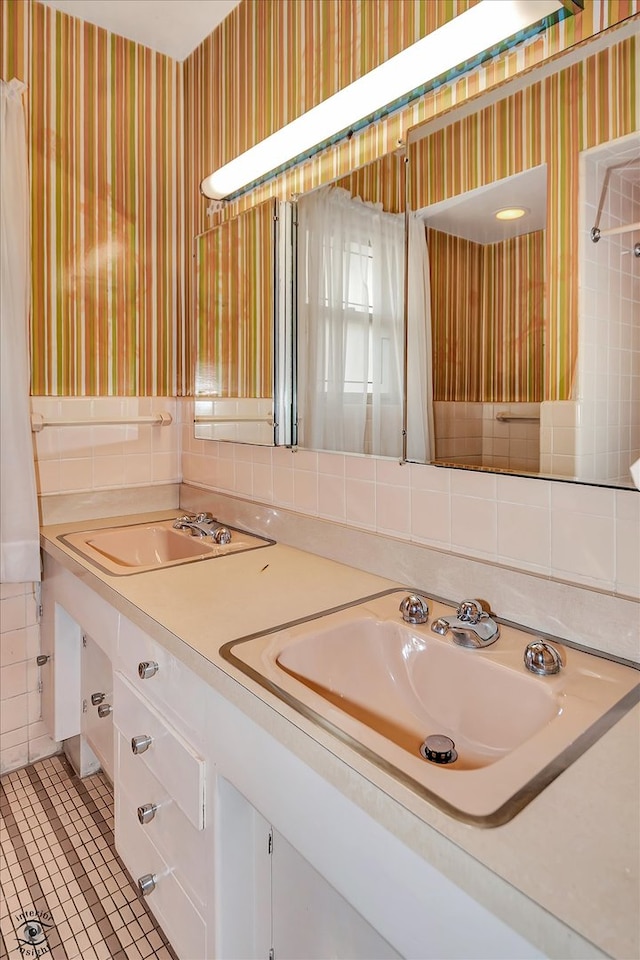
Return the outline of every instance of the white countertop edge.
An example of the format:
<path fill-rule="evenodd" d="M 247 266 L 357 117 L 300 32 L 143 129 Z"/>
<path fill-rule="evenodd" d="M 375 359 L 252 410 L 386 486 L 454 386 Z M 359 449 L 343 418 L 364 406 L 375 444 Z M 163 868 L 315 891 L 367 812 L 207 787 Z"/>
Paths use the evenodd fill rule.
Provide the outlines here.
<path fill-rule="evenodd" d="M 198 652 L 126 597 L 119 591 L 120 578 L 102 574 L 54 539 L 62 531 L 160 519 L 173 511 L 164 511 L 140 517 L 130 516 L 62 524 L 42 529 L 43 550 L 168 650 L 218 692 L 245 713 L 366 812 L 475 899 L 549 956 L 565 958 L 616 956 L 607 945 L 601 950 L 596 944 L 602 933 L 592 910 L 586 910 L 585 923 L 572 925 L 559 910 L 557 915 L 536 900 L 530 868 L 507 878 L 492 850 L 491 835 L 510 834 L 509 847 L 517 860 L 525 848 L 518 838 L 524 831 L 525 836 L 554 812 L 545 809 L 548 791 L 561 791 L 571 820 L 572 768 L 550 786 L 510 823 L 498 828 L 483 829 L 458 822 L 426 802 L 297 713 L 221 659 L 214 662 Z M 614 752 L 610 743 L 620 736 L 619 723 L 577 762 L 587 762 L 594 751 Z M 379 588 L 379 577 L 372 576 L 372 592 Z M 532 873 L 540 874 L 539 865 Z"/>

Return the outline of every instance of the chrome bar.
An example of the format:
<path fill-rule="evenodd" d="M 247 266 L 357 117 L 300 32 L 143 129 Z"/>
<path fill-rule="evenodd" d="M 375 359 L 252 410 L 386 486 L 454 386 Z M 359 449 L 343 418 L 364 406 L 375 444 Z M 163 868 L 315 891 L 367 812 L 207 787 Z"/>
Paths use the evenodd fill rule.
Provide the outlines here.
<path fill-rule="evenodd" d="M 51 426 L 65 427 L 74 426 L 112 426 L 135 425 L 148 425 L 169 426 L 173 421 L 172 415 L 167 412 L 162 412 L 154 416 L 117 419 L 103 419 L 51 420 L 45 420 L 39 413 L 31 413 L 31 426 L 32 432 L 40 432 L 44 427 Z"/>
<path fill-rule="evenodd" d="M 193 423 L 199 424 L 234 423 L 267 423 L 272 426 L 274 422 L 273 416 L 260 417 L 238 416 L 234 417 L 228 416 L 195 416 Z"/>
<path fill-rule="evenodd" d="M 501 422 L 509 422 L 513 421 L 528 422 L 540 422 L 540 417 L 526 414 L 508 413 L 497 413 L 495 419 Z"/>
<path fill-rule="evenodd" d="M 632 223 L 626 224 L 615 227 L 603 229 L 596 227 L 593 228 L 591 234 L 591 238 L 594 243 L 598 241 L 601 237 L 617 235 L 638 230 L 640 230 L 640 221 Z"/>

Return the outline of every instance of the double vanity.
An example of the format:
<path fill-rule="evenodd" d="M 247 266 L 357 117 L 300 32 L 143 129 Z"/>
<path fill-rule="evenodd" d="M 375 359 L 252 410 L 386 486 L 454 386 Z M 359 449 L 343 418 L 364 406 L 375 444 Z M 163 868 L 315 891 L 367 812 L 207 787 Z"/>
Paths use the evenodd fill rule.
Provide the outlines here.
<path fill-rule="evenodd" d="M 84 774 L 101 765 L 115 784 L 117 850 L 182 960 L 254 956 L 561 957 L 633 956 L 638 947 L 638 672 L 630 665 L 502 621 L 483 603 L 452 604 L 421 590 L 279 543 L 258 522 L 250 532 L 210 516 L 175 512 L 69 523 L 43 528 L 43 705 L 48 726 Z"/>

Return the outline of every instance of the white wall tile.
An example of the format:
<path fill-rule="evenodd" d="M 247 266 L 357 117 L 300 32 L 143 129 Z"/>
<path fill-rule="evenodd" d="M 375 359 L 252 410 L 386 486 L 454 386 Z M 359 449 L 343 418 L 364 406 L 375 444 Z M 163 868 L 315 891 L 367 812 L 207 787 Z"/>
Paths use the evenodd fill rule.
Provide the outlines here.
<path fill-rule="evenodd" d="M 0 698 L 3 700 L 15 697 L 27 693 L 27 666 L 26 661 L 17 662 L 6 666 L 0 667 Z"/>
<path fill-rule="evenodd" d="M 29 759 L 28 754 L 28 742 L 24 742 L 11 748 L 3 749 L 0 745 L 0 774 L 6 773 L 26 765 Z"/>
<path fill-rule="evenodd" d="M 5 732 L 9 732 L 28 725 L 28 693 L 6 699 L 0 700 L 0 731 Z"/>
<path fill-rule="evenodd" d="M 320 516 L 340 521 L 344 521 L 346 517 L 346 494 L 345 481 L 343 477 L 324 474 L 319 478 L 318 493 L 318 512 Z"/>
<path fill-rule="evenodd" d="M 27 617 L 26 598 L 23 594 L 18 596 L 9 597 L 0 601 L 0 633 L 11 632 L 22 628 L 27 625 Z"/>
<path fill-rule="evenodd" d="M 303 470 L 294 469 L 294 506 L 307 514 L 316 515 L 318 511 L 318 474 L 305 466 Z"/>
<path fill-rule="evenodd" d="M 411 530 L 412 538 L 418 541 L 449 547 L 451 543 L 451 527 L 450 498 L 448 492 L 441 492 L 413 488 L 411 494 Z"/>
<path fill-rule="evenodd" d="M 554 510 L 551 521 L 551 567 L 560 574 L 569 574 L 579 582 L 597 586 L 608 587 L 613 584 L 615 573 L 615 558 L 614 527 L 610 518 L 572 511 Z"/>
<path fill-rule="evenodd" d="M 550 566 L 550 536 L 548 511 L 540 507 L 510 503 L 498 503 L 498 555 L 501 560 L 508 563 L 516 561 L 527 569 L 534 569 L 546 573 Z"/>
<path fill-rule="evenodd" d="M 451 540 L 453 549 L 475 556 L 497 558 L 497 505 L 494 501 L 477 497 L 458 496 L 454 494 L 451 498 Z"/>
<path fill-rule="evenodd" d="M 393 486 L 386 484 L 376 483 L 376 507 L 375 526 L 377 530 L 393 535 L 406 536 L 410 533 L 411 525 L 411 495 L 408 486 Z M 408 468 L 405 474 L 409 475 Z"/>
<path fill-rule="evenodd" d="M 640 598 L 640 494 L 635 491 L 625 491 L 617 490 L 616 495 L 616 520 L 615 533 L 616 545 L 615 568 L 615 586 L 618 592 Z"/>

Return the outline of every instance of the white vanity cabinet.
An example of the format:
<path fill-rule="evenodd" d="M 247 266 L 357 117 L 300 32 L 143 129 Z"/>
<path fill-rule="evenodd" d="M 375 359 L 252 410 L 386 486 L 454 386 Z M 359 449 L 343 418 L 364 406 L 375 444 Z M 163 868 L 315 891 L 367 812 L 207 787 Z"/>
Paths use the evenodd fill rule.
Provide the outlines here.
<path fill-rule="evenodd" d="M 207 686 L 130 621 L 121 616 L 114 667 L 114 721 L 116 728 L 115 824 L 116 848 L 180 958 L 213 957 L 212 947 L 214 903 L 214 825 L 208 787 L 213 767 L 206 750 L 205 721 Z"/>
<path fill-rule="evenodd" d="M 85 630 L 82 638 L 81 661 L 81 695 L 82 703 L 81 736 L 94 753 L 99 765 L 113 782 L 114 775 L 113 681 L 113 675 L 110 659 Z M 86 775 L 91 771 L 86 768 L 86 758 L 82 775 Z"/>
<path fill-rule="evenodd" d="M 181 960 L 224 960 L 274 957 L 450 957 L 535 958 L 543 954 L 390 832 L 304 760 L 308 748 L 317 759 L 318 749 L 246 688 L 209 663 L 207 683 L 180 660 L 180 642 L 170 637 L 171 654 L 163 644 L 163 627 L 153 638 L 72 574 L 46 556 L 43 632 L 51 670 L 45 709 L 56 738 L 77 738 L 82 728 L 83 682 L 107 694 L 113 727 L 116 849 Z M 95 722 L 95 730 L 84 728 L 96 744 L 105 733 Z M 376 790 L 362 778 L 362 791 Z M 108 762 L 109 747 L 98 747 Z M 285 746 L 291 736 L 297 753 Z M 83 650 L 89 658 L 83 674 Z"/>
<path fill-rule="evenodd" d="M 79 774 L 85 776 L 102 767 L 111 780 L 114 775 L 113 731 L 112 714 L 110 709 L 113 683 L 111 666 L 118 630 L 119 612 L 45 554 L 42 594 L 42 618 L 41 623 L 42 655 L 47 658 L 42 668 L 42 701 L 43 719 L 52 738 L 58 741 L 66 741 L 66 750 Z"/>

